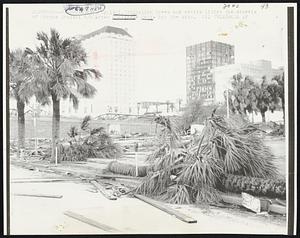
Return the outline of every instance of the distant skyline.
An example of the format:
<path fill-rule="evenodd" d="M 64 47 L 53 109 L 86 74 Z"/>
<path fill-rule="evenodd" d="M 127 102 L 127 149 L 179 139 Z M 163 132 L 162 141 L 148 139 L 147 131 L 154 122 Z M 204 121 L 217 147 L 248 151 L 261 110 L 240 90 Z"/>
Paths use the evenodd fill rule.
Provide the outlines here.
<path fill-rule="evenodd" d="M 240 9 L 232 9 L 233 14 L 222 9 L 223 4 L 174 4 L 170 5 L 160 4 L 106 4 L 105 12 L 84 17 L 71 17 L 64 12 L 63 4 L 10 5 L 10 49 L 29 47 L 33 48 L 39 43 L 36 39 L 36 32 L 41 31 L 49 32 L 50 28 L 55 28 L 61 33 L 62 37 L 71 37 L 77 35 L 87 34 L 108 25 L 124 28 L 133 36 L 136 46 L 137 101 L 172 100 L 182 97 L 185 101 L 186 73 L 186 57 L 185 52 L 187 46 L 211 40 L 218 41 L 235 45 L 235 59 L 237 63 L 260 59 L 270 60 L 274 68 L 285 65 L 286 59 L 286 9 L 280 4 L 269 4 L 269 9 L 261 9 L 260 4 L 240 4 Z M 110 19 L 114 12 L 137 12 L 138 19 L 134 21 L 114 21 Z M 154 16 L 154 21 L 141 20 L 141 15 Z M 246 13 L 238 18 L 233 18 L 239 11 Z M 198 10 L 199 14 L 195 15 Z"/>

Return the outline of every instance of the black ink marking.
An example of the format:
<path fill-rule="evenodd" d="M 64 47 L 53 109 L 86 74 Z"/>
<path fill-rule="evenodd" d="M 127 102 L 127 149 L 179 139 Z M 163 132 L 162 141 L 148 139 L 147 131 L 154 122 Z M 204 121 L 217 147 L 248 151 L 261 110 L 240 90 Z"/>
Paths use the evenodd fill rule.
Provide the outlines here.
<path fill-rule="evenodd" d="M 118 16 L 131 17 L 135 17 L 138 15 L 134 14 L 113 14 L 113 16 Z"/>
<path fill-rule="evenodd" d="M 136 18 L 114 18 L 111 20 L 136 20 Z"/>
<path fill-rule="evenodd" d="M 72 16 L 81 16 L 85 15 L 96 14 L 104 11 L 105 9 L 105 5 L 103 4 L 80 4 L 82 5 L 76 4 L 72 4 L 74 5 L 67 5 L 65 8 L 65 13 Z"/>

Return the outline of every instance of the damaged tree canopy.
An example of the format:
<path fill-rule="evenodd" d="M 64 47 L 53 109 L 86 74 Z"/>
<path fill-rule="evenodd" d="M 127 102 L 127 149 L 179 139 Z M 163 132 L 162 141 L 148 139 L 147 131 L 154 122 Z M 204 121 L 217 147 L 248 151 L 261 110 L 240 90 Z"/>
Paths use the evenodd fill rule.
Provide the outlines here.
<path fill-rule="evenodd" d="M 121 153 L 121 149 L 117 144 L 113 143 L 112 138 L 108 135 L 103 127 L 95 128 L 90 128 L 89 123 L 91 119 L 88 115 L 83 120 L 80 126 L 80 132 L 75 126 L 71 127 L 69 133 L 69 145 L 60 145 L 61 161 L 82 161 L 87 159 L 85 158 L 118 158 Z"/>
<path fill-rule="evenodd" d="M 152 158 L 153 164 L 151 170 L 145 178 L 143 182 L 137 189 L 139 193 L 150 196 L 156 196 L 173 203 L 218 203 L 221 199 L 219 194 L 220 186 L 223 188 L 222 183 L 228 174 L 266 179 L 275 179 L 278 174 L 277 170 L 273 163 L 274 157 L 259 135 L 260 131 L 250 124 L 232 119 L 226 119 L 222 117 L 214 115 L 206 120 L 204 128 L 200 136 L 188 144 L 186 146 L 177 135 L 175 128 L 170 120 L 159 118 L 157 120 L 161 125 L 165 125 L 168 140 L 155 152 Z"/>

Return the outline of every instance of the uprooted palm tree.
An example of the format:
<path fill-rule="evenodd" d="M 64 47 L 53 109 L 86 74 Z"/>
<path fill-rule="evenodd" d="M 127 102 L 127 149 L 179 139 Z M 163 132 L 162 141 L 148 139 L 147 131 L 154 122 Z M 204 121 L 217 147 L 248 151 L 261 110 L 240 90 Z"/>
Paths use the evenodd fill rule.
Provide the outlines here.
<path fill-rule="evenodd" d="M 25 104 L 29 102 L 30 97 L 33 96 L 33 91 L 29 88 L 31 85 L 26 83 L 31 79 L 30 67 L 30 63 L 29 59 L 25 55 L 23 50 L 19 49 L 10 52 L 9 57 L 9 72 L 10 96 L 14 97 L 17 103 L 18 125 L 18 151 L 17 155 L 19 156 L 20 149 L 23 149 L 25 145 Z M 28 87 L 24 87 L 26 84 Z"/>
<path fill-rule="evenodd" d="M 263 143 L 261 139 L 258 135 L 259 130 L 250 124 L 232 119 L 226 119 L 222 117 L 213 115 L 206 120 L 204 129 L 199 137 L 189 144 L 184 147 L 179 143 L 169 146 L 173 150 L 167 149 L 161 150 L 160 153 L 156 153 L 152 159 L 153 163 L 152 170 L 148 173 L 143 182 L 137 189 L 138 192 L 147 195 L 160 197 L 170 202 L 177 203 L 217 203 L 220 199 L 219 192 L 220 186 L 225 178 L 230 179 L 227 175 L 254 177 L 264 179 L 274 179 L 277 175 L 277 170 L 272 161 L 274 157 L 268 148 Z M 169 123 L 164 124 L 168 129 Z M 176 139 L 180 142 L 180 137 Z"/>
<path fill-rule="evenodd" d="M 101 78 L 101 74 L 98 70 L 89 68 L 87 69 L 83 69 L 84 64 L 86 63 L 87 55 L 85 51 L 78 40 L 63 39 L 55 29 L 50 29 L 50 36 L 43 32 L 37 33 L 37 38 L 40 43 L 35 52 L 27 47 L 26 52 L 29 55 L 34 63 L 34 80 L 38 83 L 39 93 L 42 98 L 51 98 L 53 108 L 52 125 L 52 162 L 55 158 L 55 149 L 59 140 L 60 128 L 60 100 L 69 98 L 73 102 L 73 106 L 77 109 L 79 101 L 79 96 L 90 98 L 96 93 L 96 89 L 90 84 L 87 81 L 89 77 L 93 76 L 97 79 Z"/>

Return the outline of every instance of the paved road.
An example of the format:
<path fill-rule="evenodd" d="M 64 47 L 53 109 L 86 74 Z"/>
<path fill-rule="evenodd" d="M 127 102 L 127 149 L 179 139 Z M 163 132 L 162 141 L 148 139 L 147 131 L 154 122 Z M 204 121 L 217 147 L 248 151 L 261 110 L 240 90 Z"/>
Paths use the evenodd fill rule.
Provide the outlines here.
<path fill-rule="evenodd" d="M 11 234 L 106 234 L 107 232 L 68 217 L 63 214 L 64 211 L 69 210 L 76 212 L 102 223 L 114 227 L 124 233 L 238 233 L 261 233 L 284 234 L 286 230 L 286 222 L 284 217 L 266 217 L 257 215 L 247 211 L 234 209 L 214 208 L 206 209 L 190 205 L 172 205 L 172 207 L 198 220 L 197 224 L 187 224 L 137 199 L 128 197 L 122 197 L 115 201 L 108 200 L 98 193 L 94 193 L 90 191 L 94 187 L 90 184 L 79 182 L 57 182 L 53 183 L 12 183 L 11 186 L 12 193 L 50 193 L 63 195 L 62 199 L 40 198 L 15 196 L 11 196 Z M 49 174 L 19 168 L 12 166 L 12 178 L 49 177 Z"/>

